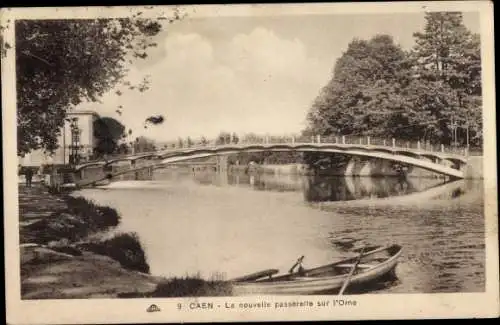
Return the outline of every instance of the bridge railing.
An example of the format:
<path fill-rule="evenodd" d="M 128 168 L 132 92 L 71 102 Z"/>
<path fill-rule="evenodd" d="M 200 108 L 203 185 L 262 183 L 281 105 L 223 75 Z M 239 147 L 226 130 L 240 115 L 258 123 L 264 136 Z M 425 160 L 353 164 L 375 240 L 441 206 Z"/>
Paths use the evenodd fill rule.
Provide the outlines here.
<path fill-rule="evenodd" d="M 122 154 L 108 155 L 106 158 L 107 161 L 123 158 L 134 157 L 162 152 L 176 151 L 180 149 L 193 149 L 220 146 L 221 145 L 247 145 L 254 144 L 258 145 L 265 144 L 329 144 L 371 146 L 387 147 L 394 149 L 410 149 L 416 151 L 424 151 L 438 153 L 445 153 L 463 156 L 468 156 L 468 152 L 467 148 L 461 147 L 447 146 L 439 144 L 433 144 L 427 141 L 412 141 L 390 138 L 381 138 L 368 136 L 346 135 L 330 135 L 326 136 L 314 135 L 307 136 L 303 135 L 253 135 L 249 136 L 239 136 L 236 142 L 233 138 L 228 141 L 221 141 L 221 139 L 205 139 L 203 142 L 199 141 L 193 141 L 189 146 L 185 144 L 181 146 L 177 143 L 170 143 L 160 150 L 156 151 L 140 152 L 136 152 L 128 154 Z M 93 160 L 82 162 L 82 164 L 87 164 L 105 161 L 101 158 Z"/>
<path fill-rule="evenodd" d="M 240 136 L 236 142 L 232 140 L 228 142 L 217 139 L 209 140 L 204 143 L 196 143 L 189 146 L 177 147 L 170 149 L 183 149 L 192 148 L 192 149 L 225 145 L 248 145 L 253 144 L 257 145 L 264 144 L 326 144 L 330 143 L 334 144 L 347 145 L 375 146 L 379 146 L 391 148 L 410 149 L 417 151 L 425 151 L 439 153 L 446 153 L 467 156 L 467 148 L 448 146 L 421 141 L 410 141 L 392 138 L 382 138 L 367 136 L 345 135 L 330 135 L 326 136 L 314 135 L 307 136 L 301 135 L 287 135 L 283 136 L 269 135 L 253 135 L 250 137 Z"/>

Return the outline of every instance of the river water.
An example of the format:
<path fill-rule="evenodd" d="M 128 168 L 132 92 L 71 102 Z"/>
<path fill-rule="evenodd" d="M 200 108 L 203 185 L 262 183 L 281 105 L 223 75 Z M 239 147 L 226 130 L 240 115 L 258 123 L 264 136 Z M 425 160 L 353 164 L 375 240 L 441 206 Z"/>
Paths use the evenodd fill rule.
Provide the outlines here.
<path fill-rule="evenodd" d="M 374 292 L 426 293 L 447 292 L 479 292 L 485 289 L 485 255 L 482 181 L 460 181 L 449 183 L 434 179 L 361 178 L 279 175 L 220 174 L 202 171 L 194 172 L 180 169 L 156 171 L 153 181 L 125 181 L 113 183 L 103 188 L 87 189 L 77 193 L 104 205 L 116 208 L 123 217 L 118 231 L 133 231 L 137 233 L 145 249 L 152 274 L 166 276 L 198 275 L 208 279 L 230 278 L 269 268 L 277 268 L 286 272 L 301 255 L 305 255 L 304 264 L 306 268 L 328 263 L 343 257 L 354 255 L 343 247 L 337 247 L 334 240 L 348 236 L 359 241 L 354 245 L 396 243 L 402 245 L 404 251 L 396 270 L 397 278 L 384 284 Z"/>

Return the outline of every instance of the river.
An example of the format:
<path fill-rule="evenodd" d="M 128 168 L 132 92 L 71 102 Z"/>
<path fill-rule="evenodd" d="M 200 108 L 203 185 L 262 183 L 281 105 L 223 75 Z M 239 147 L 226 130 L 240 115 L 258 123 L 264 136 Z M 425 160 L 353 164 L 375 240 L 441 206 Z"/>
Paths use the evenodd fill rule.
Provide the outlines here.
<path fill-rule="evenodd" d="M 270 268 L 287 271 L 302 254 L 305 268 L 328 263 L 339 258 L 353 255 L 341 247 L 337 247 L 332 241 L 347 236 L 357 239 L 361 243 L 380 244 L 397 243 L 403 246 L 403 254 L 396 270 L 397 277 L 374 292 L 430 293 L 443 292 L 480 292 L 485 290 L 485 255 L 482 181 L 461 181 L 443 184 L 437 179 L 351 178 L 317 176 L 222 174 L 211 172 L 168 169 L 156 172 L 153 181 L 124 181 L 112 183 L 104 188 L 86 189 L 76 193 L 99 203 L 116 208 L 123 216 L 118 231 L 133 231 L 138 234 L 145 249 L 152 274 L 170 277 L 175 276 L 197 275 L 209 279 L 226 279 Z"/>

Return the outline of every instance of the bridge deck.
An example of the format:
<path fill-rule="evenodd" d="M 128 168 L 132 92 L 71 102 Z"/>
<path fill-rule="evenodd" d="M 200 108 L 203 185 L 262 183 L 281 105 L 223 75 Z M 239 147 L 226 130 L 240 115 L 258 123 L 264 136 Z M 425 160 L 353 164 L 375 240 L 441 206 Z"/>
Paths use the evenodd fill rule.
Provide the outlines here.
<path fill-rule="evenodd" d="M 119 161 L 133 161 L 148 158 L 153 158 L 162 159 L 162 164 L 177 162 L 199 158 L 208 157 L 220 154 L 232 154 L 241 152 L 284 151 L 317 152 L 324 152 L 339 153 L 356 156 L 369 157 L 388 160 L 408 164 L 453 177 L 458 178 L 464 178 L 463 172 L 445 165 L 425 160 L 418 157 L 433 157 L 442 160 L 458 161 L 463 164 L 467 163 L 466 156 L 446 152 L 400 147 L 385 146 L 377 145 L 330 143 L 304 143 L 296 142 L 294 143 L 286 143 L 248 144 L 244 143 L 224 145 L 205 146 L 171 149 L 154 152 L 119 157 L 112 160 L 91 162 L 77 166 L 77 170 L 94 165 L 102 166 L 112 164 Z"/>

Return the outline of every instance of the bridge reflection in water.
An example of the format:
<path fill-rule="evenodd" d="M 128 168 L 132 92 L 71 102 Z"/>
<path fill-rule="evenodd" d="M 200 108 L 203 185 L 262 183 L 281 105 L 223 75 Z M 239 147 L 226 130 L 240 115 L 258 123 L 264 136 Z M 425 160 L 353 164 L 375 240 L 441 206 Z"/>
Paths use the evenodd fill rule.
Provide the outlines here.
<path fill-rule="evenodd" d="M 450 199 L 462 195 L 466 190 L 464 181 L 446 182 L 442 179 L 424 178 L 372 177 L 313 176 L 288 175 L 229 173 L 222 174 L 207 172 L 197 172 L 192 175 L 197 183 L 208 185 L 225 186 L 231 186 L 249 188 L 259 191 L 288 192 L 302 192 L 305 202 L 349 201 L 353 200 L 376 199 L 404 196 L 419 197 L 425 198 L 443 195 Z"/>

